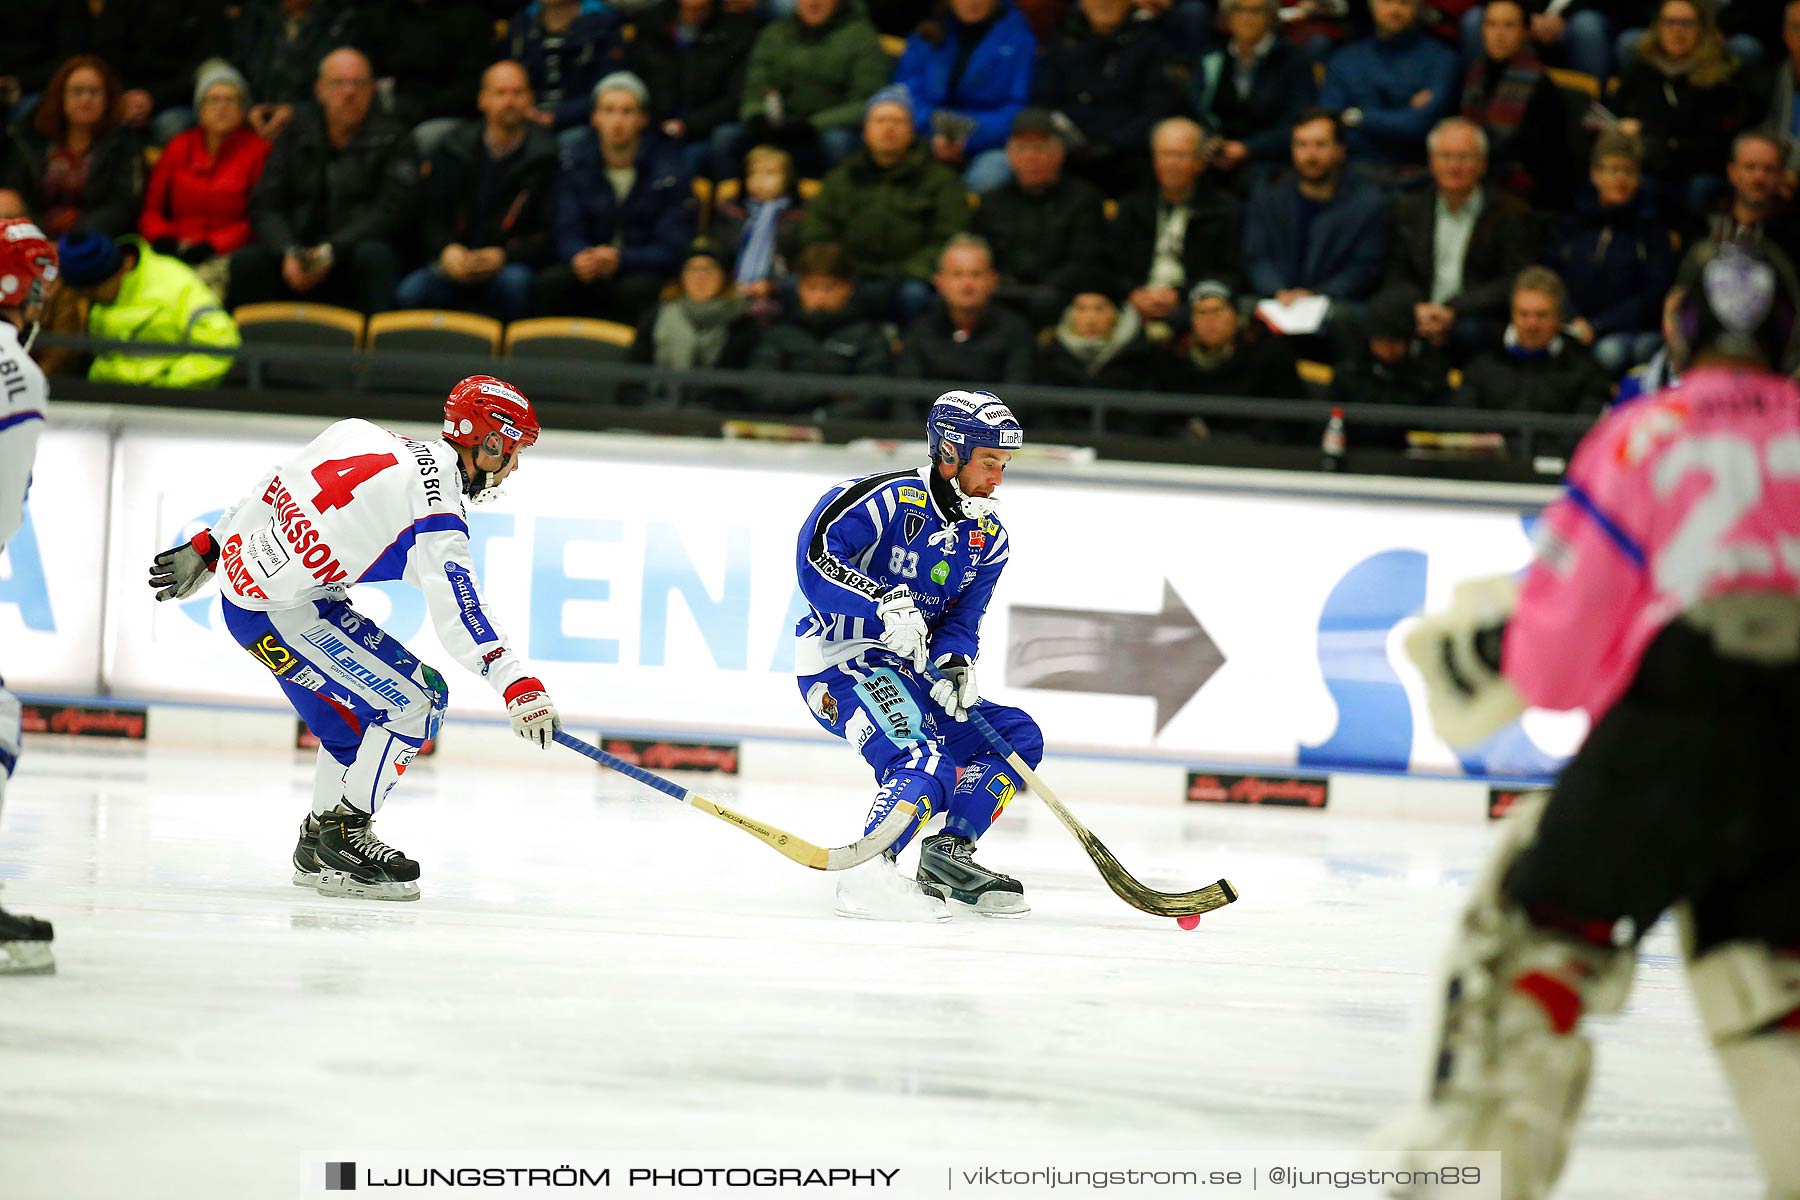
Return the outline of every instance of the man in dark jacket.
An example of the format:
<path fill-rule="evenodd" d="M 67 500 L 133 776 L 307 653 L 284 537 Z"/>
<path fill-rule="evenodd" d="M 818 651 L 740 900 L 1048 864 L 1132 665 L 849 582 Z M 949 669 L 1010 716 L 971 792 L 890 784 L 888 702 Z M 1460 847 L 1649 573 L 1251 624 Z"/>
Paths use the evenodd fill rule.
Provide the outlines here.
<path fill-rule="evenodd" d="M 1429 158 L 1434 188 L 1402 196 L 1395 202 L 1392 250 L 1382 290 L 1402 290 L 1414 305 L 1418 336 L 1449 349 L 1453 359 L 1461 360 L 1493 341 L 1506 317 L 1514 277 L 1535 259 L 1538 247 L 1537 229 L 1529 211 L 1514 197 L 1482 184 L 1487 164 L 1485 134 L 1460 116 L 1442 121 L 1429 136 Z"/>
<path fill-rule="evenodd" d="M 339 0 L 252 0 L 237 19 L 230 59 L 250 84 L 250 93 L 257 101 L 248 114 L 249 124 L 263 137 L 274 141 L 294 116 L 297 107 L 312 101 L 317 65 L 327 53 L 356 39 L 355 14 L 351 6 Z"/>
<path fill-rule="evenodd" d="M 321 61 L 315 91 L 318 103 L 302 107 L 274 149 L 248 203 L 255 240 L 231 256 L 231 305 L 294 298 L 347 305 L 371 314 L 392 309 L 400 259 L 395 246 L 412 215 L 419 169 L 408 129 L 370 110 L 375 85 L 369 62 L 359 51 L 342 47 Z"/>
<path fill-rule="evenodd" d="M 871 289 L 870 298 L 882 297 L 887 308 L 901 321 L 916 317 L 931 301 L 931 283 L 940 250 L 950 236 L 968 227 L 969 209 L 960 178 L 916 145 L 910 100 L 903 87 L 882 88 L 869 102 L 864 123 L 864 148 L 828 175 L 817 198 L 808 207 L 802 231 L 803 243 L 830 242 L 844 247 L 857 271 L 859 288 Z"/>
<path fill-rule="evenodd" d="M 1167 352 L 1147 341 L 1138 312 L 1126 303 L 1115 275 L 1102 271 L 1093 271 L 1071 278 L 1072 301 L 1038 354 L 1037 381 L 1046 385 L 1116 392 L 1158 390 L 1167 371 Z M 1033 417 L 1034 428 L 1086 431 L 1091 428 L 1088 410 L 1047 406 Z"/>
<path fill-rule="evenodd" d="M 1469 365 L 1455 399 L 1458 406 L 1498 411 L 1600 415 L 1611 398 L 1611 386 L 1584 346 L 1562 335 L 1564 287 L 1554 272 L 1542 267 L 1531 267 L 1519 273 L 1510 295 L 1511 319 L 1501 347 L 1484 352 Z M 1573 436 L 1536 440 L 1533 447 L 1540 452 L 1569 451 L 1576 440 Z M 1507 435 L 1515 453 L 1520 449 L 1516 434 Z"/>
<path fill-rule="evenodd" d="M 1226 175 L 1241 193 L 1262 180 L 1253 174 L 1272 175 L 1289 162 L 1291 126 L 1298 113 L 1312 104 L 1316 91 L 1312 64 L 1296 44 L 1281 36 L 1276 21 L 1277 0 L 1225 0 L 1224 8 L 1230 37 L 1226 46 L 1202 56 L 1190 80 L 1190 102 L 1204 125 L 1222 139 L 1211 162 L 1212 170 Z"/>
<path fill-rule="evenodd" d="M 878 319 L 856 298 L 852 263 L 841 248 L 825 242 L 804 248 L 795 261 L 798 306 L 764 333 L 751 354 L 750 369 L 809 375 L 880 377 L 891 372 L 892 352 Z M 813 419 L 885 416 L 887 402 L 873 397 L 816 395 L 785 387 L 776 393 L 758 392 L 747 398 L 753 412 Z"/>
<path fill-rule="evenodd" d="M 1130 0 L 1081 0 L 1054 38 L 1046 44 L 1033 85 L 1032 104 L 1062 113 L 1085 139 L 1072 153 L 1071 170 L 1111 195 L 1122 196 L 1145 182 L 1150 131 L 1157 121 L 1174 111 L 1175 99 L 1168 75 L 1170 30 L 1166 21 L 1152 18 Z"/>
<path fill-rule="evenodd" d="M 1490 169 L 1494 183 L 1537 209 L 1566 209 L 1575 182 L 1563 96 L 1530 45 L 1524 0 L 1493 0 L 1485 6 L 1482 29 L 1484 54 L 1467 68 L 1460 103 L 1461 115 L 1482 127 L 1490 143 Z"/>
<path fill-rule="evenodd" d="M 1440 348 L 1415 336 L 1412 307 L 1401 295 L 1393 294 L 1377 298 L 1368 306 L 1363 329 L 1365 336 L 1358 349 L 1335 364 L 1329 395 L 1332 402 L 1339 405 L 1367 404 L 1428 407 L 1445 407 L 1451 400 L 1447 358 Z M 1398 427 L 1359 423 L 1351 428 L 1354 444 L 1400 448 L 1405 445 L 1405 430 Z"/>
<path fill-rule="evenodd" d="M 1356 315 L 1378 283 L 1390 233 L 1387 202 L 1378 190 L 1345 170 L 1346 149 L 1335 114 L 1316 108 L 1301 111 L 1291 133 L 1293 173 L 1273 180 L 1253 193 L 1244 230 L 1244 261 L 1251 291 L 1258 297 L 1271 298 L 1285 305 L 1314 295 L 1330 300 L 1324 327 L 1327 336 L 1353 338 Z"/>
<path fill-rule="evenodd" d="M 973 230 L 993 246 L 1000 280 L 998 298 L 1019 310 L 1036 329 L 1056 323 L 1069 296 L 1071 280 L 1095 267 L 1106 255 L 1103 198 L 1093 184 L 1064 175 L 1065 149 L 1061 134 L 1047 110 L 1028 107 L 1015 119 L 1006 149 L 1013 177 L 1007 185 L 985 196 L 973 216 Z"/>
<path fill-rule="evenodd" d="M 591 117 L 593 85 L 620 65 L 623 51 L 618 19 L 613 9 L 601 0 L 533 0 L 511 18 L 505 43 L 506 56 L 526 66 L 538 107 L 538 122 L 559 131 L 578 128 Z"/>
<path fill-rule="evenodd" d="M 647 83 L 653 100 L 652 119 L 664 136 L 686 144 L 690 174 L 715 178 L 711 139 L 716 131 L 737 118 L 746 66 L 757 32 L 756 22 L 747 11 L 727 11 L 718 0 L 667 0 L 638 21 L 636 38 L 627 49 L 627 62 Z"/>
<path fill-rule="evenodd" d="M 529 119 L 534 106 L 526 73 L 520 64 L 508 60 L 493 65 L 483 74 L 477 104 L 483 119 L 462 123 L 437 144 L 423 188 L 421 208 L 422 243 L 429 265 L 408 274 L 397 289 L 400 307 L 415 309 L 481 309 L 507 323 L 528 316 L 535 270 L 549 258 L 549 200 L 557 158 L 554 136 Z"/>
<path fill-rule="evenodd" d="M 993 268 L 991 251 L 985 240 L 969 233 L 951 237 L 941 252 L 936 280 L 939 300 L 906 329 L 897 373 L 902 377 L 956 381 L 960 384 L 1031 382 L 1034 342 L 1032 331 L 1016 313 L 992 302 L 999 279 Z M 910 414 L 903 412 L 895 415 L 905 420 Z M 923 419 L 922 406 L 916 415 Z"/>
<path fill-rule="evenodd" d="M 1156 126 L 1151 135 L 1152 165 L 1155 184 L 1122 200 L 1113 223 L 1109 261 L 1117 264 L 1132 287 L 1128 300 L 1145 321 L 1180 320 L 1183 298 L 1193 284 L 1208 278 L 1224 280 L 1235 288 L 1241 283 L 1240 204 L 1204 177 L 1203 130 L 1187 118 L 1167 118 Z"/>
<path fill-rule="evenodd" d="M 592 122 L 595 133 L 563 152 L 553 198 L 552 233 L 555 264 L 538 276 L 537 312 L 547 315 L 590 315 L 636 324 L 677 272 L 694 237 L 696 221 L 691 184 L 680 145 L 646 132 L 650 106 L 647 88 L 637 76 L 621 70 L 602 79 L 595 87 Z"/>
<path fill-rule="evenodd" d="M 1455 109 L 1462 69 L 1458 54 L 1417 27 L 1418 0 L 1370 0 L 1375 35 L 1345 46 L 1331 58 L 1319 98 L 1320 105 L 1340 114 L 1348 133 L 1349 154 L 1356 163 L 1387 167 L 1419 163 L 1425 135 L 1437 120 Z"/>
<path fill-rule="evenodd" d="M 1190 329 L 1176 345 L 1163 385 L 1166 391 L 1236 398 L 1302 399 L 1303 395 L 1294 355 L 1285 338 L 1262 334 L 1256 327 L 1242 328 L 1228 285 L 1219 280 L 1202 280 L 1192 291 L 1189 303 Z M 1184 417 L 1178 414 L 1142 414 L 1122 418 L 1134 431 L 1155 436 L 1205 436 L 1211 433 L 1242 433 L 1267 442 L 1305 441 L 1313 427 L 1244 418 Z"/>

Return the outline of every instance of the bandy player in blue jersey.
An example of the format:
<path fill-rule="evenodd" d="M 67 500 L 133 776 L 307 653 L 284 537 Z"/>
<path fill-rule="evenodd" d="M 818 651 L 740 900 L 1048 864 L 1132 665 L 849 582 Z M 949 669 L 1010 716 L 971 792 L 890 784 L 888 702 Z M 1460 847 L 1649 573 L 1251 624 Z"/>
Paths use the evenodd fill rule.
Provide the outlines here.
<path fill-rule="evenodd" d="M 819 725 L 856 745 L 881 784 L 867 819 L 871 831 L 898 801 L 911 801 L 919 809 L 919 822 L 877 862 L 839 876 L 836 910 L 842 916 L 895 920 L 949 919 L 948 899 L 990 916 L 1021 916 L 1030 911 L 1019 882 L 974 862 L 973 847 L 1011 800 L 1020 783 L 966 717 L 975 707 L 1034 769 L 1042 757 L 1042 734 L 1026 712 L 980 699 L 975 674 L 981 621 L 1011 550 L 1008 535 L 995 516 L 992 497 L 1014 452 L 1023 445 L 1023 428 L 1006 405 L 987 392 L 952 391 L 935 401 L 926 421 L 931 462 L 924 469 L 882 473 L 837 484 L 820 499 L 799 533 L 798 580 L 812 611 L 796 626 L 799 689 Z M 943 831 L 923 842 L 915 882 L 898 873 L 894 857 L 933 815 L 945 816 Z M 925 676 L 928 662 L 940 679 Z"/>

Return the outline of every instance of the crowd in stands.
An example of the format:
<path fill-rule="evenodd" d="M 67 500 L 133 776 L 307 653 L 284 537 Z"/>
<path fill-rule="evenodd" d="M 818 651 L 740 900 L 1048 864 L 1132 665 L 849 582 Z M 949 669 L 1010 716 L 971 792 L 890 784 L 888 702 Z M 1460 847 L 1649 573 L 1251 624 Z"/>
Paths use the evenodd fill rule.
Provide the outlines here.
<path fill-rule="evenodd" d="M 1598 414 L 1631 372 L 1658 371 L 1667 298 L 1711 244 L 1749 238 L 1772 247 L 1787 271 L 1800 253 L 1800 0 L 1300 0 L 531 0 L 13 0 L 8 38 L 0 42 L 0 215 L 30 215 L 63 244 L 65 288 L 54 319 L 102 335 L 234 346 L 238 306 L 296 298 L 360 310 L 461 309 L 500 319 L 586 315 L 636 327 L 633 358 L 672 369 L 721 367 L 1247 397 L 1301 397 L 1300 360 L 1330 364 L 1333 399 Z M 88 366 L 93 377 L 196 387 L 223 375 L 226 358 L 107 358 Z M 1274 423 L 1118 414 L 1120 433 L 1292 438 Z M 731 395 L 733 407 L 794 417 L 884 415 L 863 396 L 794 400 L 760 390 Z"/>

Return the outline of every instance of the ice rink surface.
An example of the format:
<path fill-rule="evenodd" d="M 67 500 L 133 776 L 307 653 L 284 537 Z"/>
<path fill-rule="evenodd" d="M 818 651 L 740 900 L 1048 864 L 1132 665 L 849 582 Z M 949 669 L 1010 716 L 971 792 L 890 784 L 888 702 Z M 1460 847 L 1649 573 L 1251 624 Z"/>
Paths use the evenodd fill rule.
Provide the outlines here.
<path fill-rule="evenodd" d="M 409 904 L 327 899 L 289 884 L 288 856 L 308 798 L 309 756 L 227 757 L 33 738 L 6 798 L 0 860 L 9 906 L 56 921 L 58 975 L 0 981 L 0 1195 L 9 1200 L 291 1196 L 299 1155 L 401 1149 L 910 1151 L 1350 1149 L 1399 1106 L 1413 1083 L 1427 983 L 1465 886 L 1493 834 L 1483 827 L 1345 819 L 1324 811 L 1125 807 L 1068 792 L 1062 797 L 1147 883 L 1173 891 L 1229 876 L 1245 897 L 1186 934 L 1113 898 L 1076 844 L 1032 798 L 1021 797 L 982 846 L 982 859 L 1021 878 L 1036 911 L 1020 922 L 961 915 L 950 925 L 894 926 L 834 918 L 830 877 L 795 866 L 743 835 L 616 776 L 586 769 L 509 772 L 419 762 L 378 824 L 385 838 L 422 862 L 422 901 Z M 1704 1047 L 1666 923 L 1649 939 L 1626 1016 L 1595 1026 L 1600 1058 L 1581 1138 L 1559 1198 L 1753 1198 L 1761 1191 L 1721 1079 Z M 834 788 L 683 776 L 702 793 L 821 843 L 858 834 L 865 796 Z"/>

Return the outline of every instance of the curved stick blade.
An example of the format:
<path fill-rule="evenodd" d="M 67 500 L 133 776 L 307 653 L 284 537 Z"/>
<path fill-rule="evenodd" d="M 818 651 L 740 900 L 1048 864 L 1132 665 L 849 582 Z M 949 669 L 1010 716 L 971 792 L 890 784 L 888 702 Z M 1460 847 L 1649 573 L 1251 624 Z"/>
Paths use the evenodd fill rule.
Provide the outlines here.
<path fill-rule="evenodd" d="M 899 801 L 876 827 L 862 838 L 845 846 L 828 849 L 826 865 L 821 869 L 832 871 L 850 868 L 871 860 L 885 851 L 913 825 L 917 810 L 913 802 Z"/>
<path fill-rule="evenodd" d="M 916 806 L 908 802 L 899 802 L 875 829 L 857 841 L 841 847 L 822 847 L 773 826 L 755 820 L 691 792 L 687 796 L 687 803 L 696 809 L 714 816 L 748 833 L 789 859 L 816 870 L 827 871 L 841 870 L 860 865 L 885 851 L 909 827 L 916 815 Z"/>

